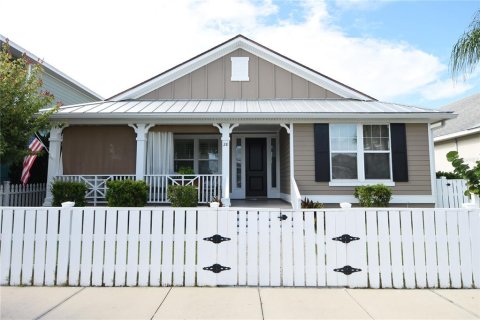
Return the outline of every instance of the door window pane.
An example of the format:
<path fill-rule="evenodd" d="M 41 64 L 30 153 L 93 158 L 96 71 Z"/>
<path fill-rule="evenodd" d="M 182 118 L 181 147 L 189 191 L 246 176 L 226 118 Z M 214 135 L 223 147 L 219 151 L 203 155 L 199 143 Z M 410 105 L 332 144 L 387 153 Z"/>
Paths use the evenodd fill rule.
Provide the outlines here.
<path fill-rule="evenodd" d="M 237 137 L 236 142 L 235 156 L 236 166 L 236 184 L 237 188 L 241 188 L 242 186 L 242 139 L 238 138 Z"/>
<path fill-rule="evenodd" d="M 332 179 L 357 179 L 358 176 L 357 171 L 357 153 L 332 153 Z"/>
<path fill-rule="evenodd" d="M 390 166 L 389 153 L 365 153 L 364 157 L 365 173 L 365 179 L 390 179 Z"/>
<path fill-rule="evenodd" d="M 277 184 L 277 174 L 276 176 L 277 170 L 277 161 L 276 152 L 277 154 L 276 147 L 276 140 L 277 139 L 273 138 L 271 140 L 271 186 L 272 188 L 276 188 Z"/>

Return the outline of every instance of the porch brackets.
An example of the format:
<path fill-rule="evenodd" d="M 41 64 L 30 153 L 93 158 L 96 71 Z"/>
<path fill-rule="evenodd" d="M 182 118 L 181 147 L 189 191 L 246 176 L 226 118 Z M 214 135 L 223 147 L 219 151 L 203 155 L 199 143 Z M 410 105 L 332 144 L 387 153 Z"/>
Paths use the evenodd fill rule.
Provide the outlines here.
<path fill-rule="evenodd" d="M 147 136 L 148 130 L 155 124 L 145 124 L 142 123 L 138 124 L 127 124 L 135 130 L 136 136 L 137 145 L 136 152 L 136 180 L 144 180 L 145 171 L 146 155 L 146 150 Z"/>
<path fill-rule="evenodd" d="M 213 124 L 213 126 L 218 127 L 220 134 L 221 132 L 222 150 L 222 202 L 225 207 L 230 207 L 230 192 L 229 187 L 230 183 L 229 178 L 230 180 L 230 135 L 234 129 L 239 125 L 238 123 L 234 124 L 228 123 L 222 123 L 220 124 Z"/>

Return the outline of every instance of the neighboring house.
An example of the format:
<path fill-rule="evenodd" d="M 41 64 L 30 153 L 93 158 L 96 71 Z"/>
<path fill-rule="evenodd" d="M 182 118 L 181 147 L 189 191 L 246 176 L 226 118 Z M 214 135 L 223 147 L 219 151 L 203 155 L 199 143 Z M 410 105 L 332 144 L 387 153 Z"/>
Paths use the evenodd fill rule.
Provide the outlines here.
<path fill-rule="evenodd" d="M 48 91 L 54 95 L 54 103 L 60 102 L 63 105 L 67 105 L 79 103 L 83 103 L 102 100 L 103 98 L 99 95 L 52 66 L 44 61 L 42 64 L 44 70 L 42 79 L 43 83 L 42 90 Z M 40 60 L 37 56 L 21 47 L 15 43 L 8 39 L 11 53 L 16 58 L 21 57 L 24 53 L 33 62 L 37 62 Z M 0 175 L 0 181 L 8 179 L 8 166 L 1 166 Z M 0 35 L 0 47 L 8 40 L 5 36 Z"/>
<path fill-rule="evenodd" d="M 436 171 L 444 171 L 448 172 L 453 171 L 453 166 L 447 161 L 446 156 L 447 153 L 454 150 L 459 152 L 460 157 L 464 158 L 465 162 L 471 166 L 475 164 L 475 162 L 480 160 L 480 94 L 476 94 L 442 107 L 438 111 L 452 111 L 459 115 L 455 118 L 444 122 L 443 125 L 433 130 L 435 151 L 435 163 Z"/>
<path fill-rule="evenodd" d="M 430 123 L 454 117 L 452 113 L 382 102 L 296 62 L 243 36 L 239 35 L 185 62 L 116 95 L 106 101 L 62 107 L 53 118 L 69 125 L 65 129 L 53 128 L 49 172 L 49 179 L 84 181 L 89 185 L 88 199 L 93 202 L 102 201 L 107 180 L 128 178 L 145 179 L 149 186 L 149 204 L 166 202 L 166 190 L 170 184 L 193 184 L 199 187 L 199 199 L 201 203 L 209 202 L 213 196 L 219 195 L 227 206 L 231 199 L 260 198 L 279 198 L 291 202 L 294 208 L 298 207 L 300 198 L 306 197 L 333 206 L 341 202 L 356 202 L 353 193 L 356 186 L 381 183 L 392 187 L 394 205 L 433 206 L 435 201 L 433 187 L 433 142 L 430 135 Z M 181 175 L 187 168 L 193 169 L 195 176 Z M 46 204 L 52 199 L 47 195 Z"/>

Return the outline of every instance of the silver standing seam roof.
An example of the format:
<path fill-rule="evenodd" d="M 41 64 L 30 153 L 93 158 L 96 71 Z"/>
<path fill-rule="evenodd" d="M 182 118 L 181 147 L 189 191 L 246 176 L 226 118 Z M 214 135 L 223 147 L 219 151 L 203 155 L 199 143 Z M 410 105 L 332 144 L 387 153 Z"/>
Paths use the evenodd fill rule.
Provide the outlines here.
<path fill-rule="evenodd" d="M 300 99 L 298 100 L 153 100 L 103 101 L 62 107 L 52 118 L 61 119 L 123 119 L 153 118 L 151 117 L 174 119 L 174 118 L 185 119 L 225 118 L 272 119 L 285 118 L 296 119 L 325 118 L 353 118 L 357 117 L 368 118 L 417 118 L 435 120 L 451 118 L 456 116 L 450 112 L 440 112 L 435 110 L 373 100 L 366 101 L 350 99 L 320 100 Z"/>

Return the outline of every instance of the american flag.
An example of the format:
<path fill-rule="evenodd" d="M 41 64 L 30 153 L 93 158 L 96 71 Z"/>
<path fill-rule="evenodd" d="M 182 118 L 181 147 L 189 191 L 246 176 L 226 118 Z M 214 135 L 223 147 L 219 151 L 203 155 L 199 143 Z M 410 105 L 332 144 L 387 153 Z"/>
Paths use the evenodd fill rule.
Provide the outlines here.
<path fill-rule="evenodd" d="M 39 139 L 37 137 L 33 137 L 28 147 L 31 153 L 31 154 L 25 157 L 23 163 L 23 168 L 21 178 L 21 182 L 25 185 L 26 185 L 30 177 L 30 170 L 34 163 L 37 157 L 37 153 L 41 151 L 43 149 L 43 145 Z"/>

